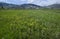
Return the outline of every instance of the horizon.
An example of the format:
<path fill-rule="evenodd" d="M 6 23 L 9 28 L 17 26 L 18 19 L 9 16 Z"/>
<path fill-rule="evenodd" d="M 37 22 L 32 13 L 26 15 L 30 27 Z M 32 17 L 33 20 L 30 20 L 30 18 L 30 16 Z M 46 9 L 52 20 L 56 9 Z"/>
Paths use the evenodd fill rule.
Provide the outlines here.
<path fill-rule="evenodd" d="M 60 5 L 60 0 L 37 0 L 39 1 L 35 0 L 0 0 L 0 2 L 3 2 L 13 4 L 19 5 L 24 4 L 35 4 L 41 6 L 46 6 L 51 5 L 57 3 L 59 3 Z"/>

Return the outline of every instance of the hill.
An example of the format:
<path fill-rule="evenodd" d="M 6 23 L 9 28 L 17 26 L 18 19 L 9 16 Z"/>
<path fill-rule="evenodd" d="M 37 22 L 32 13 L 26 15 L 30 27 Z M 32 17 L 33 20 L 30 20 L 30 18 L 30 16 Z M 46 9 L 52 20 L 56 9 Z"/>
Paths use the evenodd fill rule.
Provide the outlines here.
<path fill-rule="evenodd" d="M 19 6 L 22 8 L 27 9 L 39 9 L 43 7 L 33 4 L 23 4 Z"/>
<path fill-rule="evenodd" d="M 7 8 L 12 9 L 39 9 L 43 7 L 33 4 L 25 4 L 19 5 L 11 4 L 0 2 L 0 7 L 6 8 L 7 10 Z"/>
<path fill-rule="evenodd" d="M 55 4 L 47 6 L 49 8 L 51 8 L 60 9 L 60 4 Z"/>
<path fill-rule="evenodd" d="M 6 3 L 0 2 L 0 7 L 2 7 L 6 9 L 9 8 L 10 9 L 11 7 L 11 9 L 19 7 L 18 6 L 18 5 Z"/>

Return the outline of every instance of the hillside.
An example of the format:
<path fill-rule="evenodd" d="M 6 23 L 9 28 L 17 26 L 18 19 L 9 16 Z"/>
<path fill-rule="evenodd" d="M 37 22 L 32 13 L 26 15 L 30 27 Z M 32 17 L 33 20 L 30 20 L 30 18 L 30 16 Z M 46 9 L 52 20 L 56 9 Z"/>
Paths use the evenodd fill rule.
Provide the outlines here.
<path fill-rule="evenodd" d="M 53 8 L 60 9 L 60 4 L 55 4 L 47 6 L 49 8 Z"/>
<path fill-rule="evenodd" d="M 41 10 L 29 10 L 25 9 L 27 10 L 1 10 L 0 13 L 0 39 L 60 39 L 60 10 L 44 9 L 43 10 L 39 9 Z M 58 14 L 58 12 L 59 12 L 59 13 Z"/>
<path fill-rule="evenodd" d="M 0 7 L 7 8 L 11 8 L 11 9 L 19 7 L 18 6 L 18 5 L 6 3 L 0 2 Z"/>
<path fill-rule="evenodd" d="M 33 4 L 23 4 L 19 6 L 25 9 L 39 9 L 43 7 Z"/>
<path fill-rule="evenodd" d="M 39 9 L 43 7 L 33 4 L 25 4 L 17 5 L 13 4 L 3 3 L 1 1 L 0 6 L 0 7 L 13 9 Z"/>

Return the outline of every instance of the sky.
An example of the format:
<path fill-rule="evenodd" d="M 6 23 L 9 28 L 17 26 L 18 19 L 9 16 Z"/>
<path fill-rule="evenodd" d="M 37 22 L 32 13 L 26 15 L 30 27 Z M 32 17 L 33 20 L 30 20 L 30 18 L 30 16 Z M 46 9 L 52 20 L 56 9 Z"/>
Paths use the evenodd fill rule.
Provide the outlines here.
<path fill-rule="evenodd" d="M 21 5 L 20 4 L 30 3 L 42 6 L 45 6 L 50 5 L 56 3 L 60 3 L 60 0 L 0 0 L 0 2 L 4 2 L 9 3 Z"/>

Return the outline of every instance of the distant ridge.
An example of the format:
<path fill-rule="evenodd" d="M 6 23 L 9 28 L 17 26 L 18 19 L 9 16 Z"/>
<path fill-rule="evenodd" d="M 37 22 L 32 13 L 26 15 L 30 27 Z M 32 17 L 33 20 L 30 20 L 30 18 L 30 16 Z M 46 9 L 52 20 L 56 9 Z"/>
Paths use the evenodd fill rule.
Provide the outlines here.
<path fill-rule="evenodd" d="M 7 8 L 17 8 L 18 6 L 19 5 L 12 4 L 1 2 L 0 3 L 0 7 Z"/>
<path fill-rule="evenodd" d="M 60 9 L 60 4 L 53 4 L 46 7 L 51 8 Z"/>
<path fill-rule="evenodd" d="M 43 7 L 33 4 L 23 4 L 19 6 L 22 8 L 27 9 L 38 9 Z"/>
<path fill-rule="evenodd" d="M 45 7 L 33 4 L 23 4 L 19 5 L 6 3 L 2 2 L 0 2 L 0 8 L 9 9 L 38 9 L 45 8 L 56 9 L 60 9 L 60 4 L 54 4 L 47 6 L 45 6 Z"/>
<path fill-rule="evenodd" d="M 39 9 L 43 7 L 33 4 L 26 4 L 18 5 L 6 3 L 0 2 L 0 7 L 13 9 Z"/>

